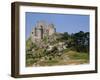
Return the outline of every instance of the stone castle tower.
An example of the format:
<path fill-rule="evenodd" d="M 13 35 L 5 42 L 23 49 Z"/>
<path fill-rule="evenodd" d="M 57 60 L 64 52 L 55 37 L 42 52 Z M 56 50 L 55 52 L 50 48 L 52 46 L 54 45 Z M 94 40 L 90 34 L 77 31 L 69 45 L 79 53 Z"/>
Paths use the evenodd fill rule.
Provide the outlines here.
<path fill-rule="evenodd" d="M 46 22 L 42 21 L 38 21 L 33 29 L 31 33 L 31 38 L 32 42 L 34 42 L 41 41 L 45 36 L 49 36 L 55 33 L 56 31 L 56 29 L 53 24 L 47 24 Z"/>

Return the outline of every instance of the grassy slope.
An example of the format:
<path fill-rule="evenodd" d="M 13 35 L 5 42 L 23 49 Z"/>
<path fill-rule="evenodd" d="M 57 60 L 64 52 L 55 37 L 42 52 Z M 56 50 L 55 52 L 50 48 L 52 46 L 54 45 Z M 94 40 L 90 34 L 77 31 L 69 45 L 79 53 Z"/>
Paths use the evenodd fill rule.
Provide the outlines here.
<path fill-rule="evenodd" d="M 80 64 L 84 64 L 89 63 L 89 57 L 87 53 L 80 53 L 75 51 L 71 51 L 71 50 L 67 52 L 66 52 L 60 56 L 58 58 L 58 56 L 50 60 L 45 60 L 41 61 L 41 59 L 39 60 L 38 61 L 35 65 L 30 65 L 33 66 L 50 66 L 63 65 L 73 65 L 71 64 L 75 65 Z"/>

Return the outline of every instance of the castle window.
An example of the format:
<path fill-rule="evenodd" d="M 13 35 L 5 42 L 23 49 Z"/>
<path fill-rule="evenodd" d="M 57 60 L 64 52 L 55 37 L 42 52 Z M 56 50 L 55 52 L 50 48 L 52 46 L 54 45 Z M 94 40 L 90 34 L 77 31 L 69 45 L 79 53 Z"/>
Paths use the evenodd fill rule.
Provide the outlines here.
<path fill-rule="evenodd" d="M 35 27 L 35 36 L 37 36 L 37 29 Z"/>
<path fill-rule="evenodd" d="M 33 35 L 33 32 L 32 33 Z"/>

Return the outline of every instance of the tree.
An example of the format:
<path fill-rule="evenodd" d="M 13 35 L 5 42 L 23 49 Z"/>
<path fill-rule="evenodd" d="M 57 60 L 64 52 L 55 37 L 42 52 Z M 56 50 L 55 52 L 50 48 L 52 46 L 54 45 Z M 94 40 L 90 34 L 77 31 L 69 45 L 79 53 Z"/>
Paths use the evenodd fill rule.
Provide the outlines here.
<path fill-rule="evenodd" d="M 74 45 L 73 45 L 77 51 L 82 52 L 88 52 L 89 50 L 88 51 L 89 45 L 89 32 L 86 32 L 86 33 L 82 31 L 81 31 L 77 33 L 76 33 L 73 35 Z"/>
<path fill-rule="evenodd" d="M 64 32 L 62 39 L 67 40 L 68 40 L 69 36 L 68 32 Z"/>

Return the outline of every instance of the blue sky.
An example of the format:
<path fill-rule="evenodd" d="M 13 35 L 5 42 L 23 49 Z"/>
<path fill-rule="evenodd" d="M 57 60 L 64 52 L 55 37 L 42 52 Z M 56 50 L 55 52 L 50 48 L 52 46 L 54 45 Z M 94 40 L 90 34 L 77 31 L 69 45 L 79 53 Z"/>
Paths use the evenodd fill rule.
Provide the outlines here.
<path fill-rule="evenodd" d="M 25 16 L 26 28 L 26 38 L 28 38 L 29 37 L 33 27 L 35 27 L 35 25 L 37 22 L 38 21 L 44 21 L 48 23 L 49 24 L 53 23 L 54 24 L 56 28 L 56 32 L 67 32 L 71 34 L 71 33 L 75 33 L 80 31 L 89 32 L 89 15 L 82 15 L 68 14 L 52 14 L 44 13 L 40 13 L 26 12 Z"/>

